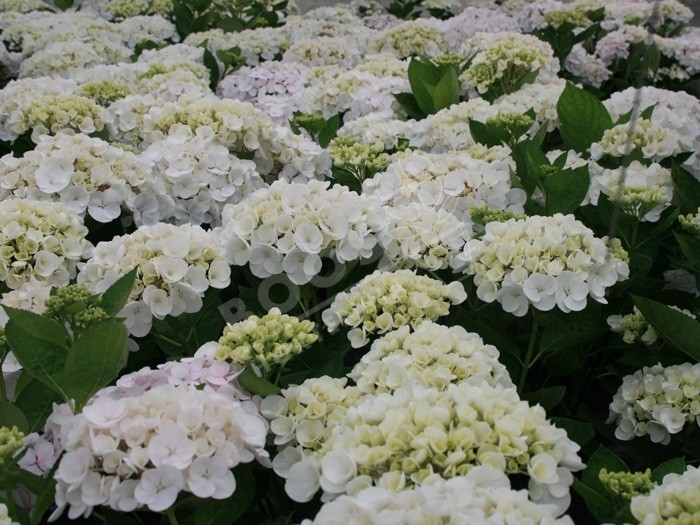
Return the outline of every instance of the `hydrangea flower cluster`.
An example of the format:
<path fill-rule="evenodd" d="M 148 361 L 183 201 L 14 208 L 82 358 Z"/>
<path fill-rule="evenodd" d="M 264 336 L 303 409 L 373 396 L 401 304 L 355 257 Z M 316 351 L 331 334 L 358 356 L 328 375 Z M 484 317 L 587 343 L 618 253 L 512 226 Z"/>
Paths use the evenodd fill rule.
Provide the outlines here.
<path fill-rule="evenodd" d="M 50 286 L 65 286 L 75 276 L 78 262 L 89 257 L 92 246 L 86 239 L 88 231 L 80 217 L 72 213 L 61 203 L 44 202 L 19 199 L 0 200 L 0 279 L 11 289 L 16 289 L 33 279 L 41 281 Z"/>
<path fill-rule="evenodd" d="M 681 431 L 687 423 L 700 425 L 700 364 L 683 364 L 664 367 L 660 364 L 650 367 L 645 367 L 631 375 L 625 376 L 621 385 L 610 404 L 610 416 L 607 421 L 616 423 L 615 437 L 626 441 L 636 437 L 648 435 L 653 442 L 667 445 L 671 440 L 671 436 Z"/>
<path fill-rule="evenodd" d="M 332 37 L 328 36 L 319 38 L 299 41 L 291 45 L 285 52 L 283 58 L 284 62 L 298 63 L 308 67 L 338 65 L 348 69 L 357 65 L 360 61 L 360 56 L 359 51 L 352 40 L 348 41 L 339 37 Z"/>
<path fill-rule="evenodd" d="M 681 152 L 680 138 L 675 131 L 646 119 L 641 118 L 636 121 L 631 141 L 633 150 L 640 152 L 648 160 L 656 162 Z M 598 160 L 604 155 L 609 155 L 613 157 L 621 157 L 627 154 L 626 147 L 629 140 L 630 125 L 626 123 L 617 125 L 605 131 L 600 141 L 592 144 L 590 148 L 592 160 Z"/>
<path fill-rule="evenodd" d="M 385 30 L 376 43 L 379 51 L 393 53 L 400 58 L 404 58 L 421 55 L 433 58 L 442 54 L 446 46 L 443 32 L 439 26 L 426 20 L 418 20 L 405 22 Z"/>
<path fill-rule="evenodd" d="M 12 114 L 10 124 L 13 133 L 18 136 L 31 130 L 32 141 L 38 142 L 38 137 L 45 134 L 56 134 L 63 130 L 68 129 L 88 134 L 103 130 L 109 117 L 106 110 L 90 99 L 77 95 L 67 94 L 65 95 L 50 95 L 38 96 L 32 100 L 30 105 L 24 106 L 19 113 Z"/>
<path fill-rule="evenodd" d="M 434 271 L 448 268 L 452 265 L 454 257 L 460 254 L 465 244 L 472 235 L 471 224 L 462 221 L 448 211 L 427 206 L 420 203 L 411 203 L 400 207 L 387 207 L 386 212 L 387 229 L 380 234 L 380 243 L 384 250 L 384 259 L 401 268 L 417 267 Z"/>
<path fill-rule="evenodd" d="M 193 132 L 188 126 L 175 125 L 166 138 L 150 145 L 140 157 L 153 164 L 153 185 L 158 188 L 160 193 L 171 198 L 173 202 L 168 215 L 162 216 L 160 220 L 182 224 L 201 224 L 206 223 L 217 226 L 220 221 L 221 211 L 226 204 L 235 204 L 266 184 L 257 172 L 254 161 L 242 160 L 231 154 L 227 148 L 219 142 L 210 128 L 202 127 Z"/>
<path fill-rule="evenodd" d="M 144 507 L 156 512 L 165 511 L 173 505 L 181 490 L 202 498 L 226 499 L 236 491 L 236 481 L 231 469 L 240 463 L 247 463 L 259 458 L 265 460 L 267 453 L 264 448 L 267 425 L 263 419 L 244 404 L 217 393 L 200 390 L 193 385 L 158 385 L 137 396 L 116 398 L 98 395 L 82 412 L 64 421 L 60 430 L 60 440 L 66 452 L 59 462 L 55 475 L 57 508 L 51 516 L 55 519 L 68 507 L 68 518 L 88 517 L 95 506 L 105 505 L 122 512 L 129 512 Z"/>
<path fill-rule="evenodd" d="M 513 386 L 507 369 L 498 361 L 499 353 L 494 346 L 485 344 L 479 335 L 468 332 L 460 326 L 446 327 L 427 320 L 420 324 L 412 332 L 408 325 L 388 333 L 373 343 L 370 350 L 347 376 L 354 380 L 361 393 L 372 394 L 395 391 L 408 381 L 420 382 L 432 388 L 444 390 L 452 383 L 460 383 L 464 381 L 480 383 L 484 380 L 493 385 Z"/>
<path fill-rule="evenodd" d="M 698 486 L 700 486 L 700 469 L 693 466 L 688 466 L 683 474 L 667 474 L 660 485 L 655 488 L 647 495 L 640 495 L 633 498 L 630 505 L 631 513 L 640 525 L 661 525 L 667 523 L 681 523 L 694 520 L 700 512 L 700 504 L 698 500 Z"/>
<path fill-rule="evenodd" d="M 284 62 L 275 61 L 271 62 L 265 62 L 255 67 L 244 67 L 229 75 L 222 80 L 217 88 L 223 97 L 245 101 L 252 100 L 267 95 L 281 95 L 286 94 L 293 95 L 301 91 L 307 85 L 309 72 L 306 66 L 293 62 Z"/>
<path fill-rule="evenodd" d="M 151 176 L 151 165 L 146 159 L 109 144 L 97 138 L 91 138 L 83 134 L 71 135 L 61 133 L 55 136 L 43 135 L 39 140 L 37 147 L 20 158 L 16 158 L 9 154 L 0 159 L 0 184 L 4 198 L 11 197 L 44 201 L 59 201 L 73 213 L 83 216 L 86 212 L 98 222 L 109 222 L 119 217 L 123 207 L 128 208 L 134 201 L 138 192 L 146 189 Z"/>
<path fill-rule="evenodd" d="M 242 203 L 224 208 L 223 225 L 219 237 L 228 254 L 230 262 L 237 266 L 249 265 L 252 273 L 261 278 L 284 273 L 296 284 L 307 283 L 320 272 L 322 264 L 321 256 L 333 256 L 339 263 L 370 257 L 377 242 L 377 234 L 382 228 L 383 214 L 380 206 L 373 200 L 350 191 L 346 187 L 338 185 L 331 187 L 329 182 L 311 181 L 307 184 L 295 184 L 276 180 L 269 188 L 259 190 Z"/>
<path fill-rule="evenodd" d="M 686 231 L 696 236 L 700 236 L 700 208 L 698 208 L 698 212 L 685 215 L 679 215 L 678 219 L 680 223 L 682 228 Z"/>
<path fill-rule="evenodd" d="M 624 499 L 629 500 L 638 495 L 646 494 L 652 490 L 657 484 L 651 480 L 651 469 L 647 469 L 643 472 L 610 472 L 605 468 L 600 470 L 598 477 L 600 481 L 609 492 Z"/>
<path fill-rule="evenodd" d="M 428 477 L 437 474 L 444 478 L 463 476 L 476 465 L 489 464 L 502 472 L 526 474 L 530 478 L 529 491 L 533 501 L 560 505 L 558 514 L 564 511 L 569 502 L 569 487 L 573 481 L 572 472 L 584 468 L 577 454 L 579 447 L 561 431 L 548 422 L 543 409 L 520 400 L 514 388 L 494 387 L 484 381 L 479 384 L 465 382 L 450 385 L 443 391 L 408 382 L 394 392 L 365 396 L 350 408 L 318 449 L 291 466 L 287 474 L 285 488 L 289 496 L 298 501 L 309 501 L 319 488 L 323 490 L 325 500 L 333 498 L 373 483 L 397 491 L 420 484 Z"/>
<path fill-rule="evenodd" d="M 392 272 L 382 272 L 377 270 L 360 281 L 347 292 L 341 292 L 336 295 L 330 307 L 322 313 L 322 318 L 329 331 L 333 331 L 342 326 L 351 327 L 348 336 L 353 347 L 358 348 L 364 346 L 369 342 L 368 334 L 384 334 L 408 325 L 416 327 L 425 321 L 433 321 L 449 313 L 450 304 L 461 304 L 467 297 L 462 284 L 457 281 L 448 285 L 430 277 L 418 275 L 413 270 L 400 270 Z"/>
<path fill-rule="evenodd" d="M 474 90 L 480 94 L 487 93 L 497 82 L 506 94 L 517 90 L 518 84 L 525 75 L 535 72 L 544 79 L 557 73 L 560 67 L 550 45 L 533 36 L 510 32 L 479 33 L 465 42 L 459 54 L 470 57 L 469 65 L 460 76 L 460 80 L 466 88 Z"/>
<path fill-rule="evenodd" d="M 591 183 L 588 194 L 591 203 L 596 204 L 601 193 L 607 195 L 609 199 L 627 213 L 636 217 L 643 221 L 654 222 L 658 221 L 663 211 L 670 206 L 673 196 L 673 182 L 670 169 L 665 168 L 656 162 L 647 166 L 635 160 L 625 168 L 608 169 L 599 167 L 594 163 L 590 163 Z"/>
<path fill-rule="evenodd" d="M 638 339 L 646 345 L 651 345 L 659 339 L 656 331 L 646 320 L 635 305 L 631 314 L 623 315 L 612 315 L 607 318 L 607 322 L 613 332 L 623 334 L 623 341 L 628 344 L 632 344 Z M 673 306 L 670 307 L 685 314 L 694 319 L 697 317 L 690 311 Z"/>
<path fill-rule="evenodd" d="M 605 289 L 628 277 L 628 256 L 619 244 L 595 237 L 592 231 L 571 215 L 556 214 L 550 217 L 537 216 L 490 223 L 485 226 L 485 235 L 480 239 L 472 239 L 466 243 L 463 254 L 455 259 L 466 264 L 463 271 L 474 276 L 478 297 L 489 304 L 497 300 L 506 311 L 520 318 L 527 313 L 530 305 L 541 311 L 549 311 L 557 306 L 562 312 L 579 311 L 585 308 L 588 297 L 605 304 Z"/>
<path fill-rule="evenodd" d="M 439 524 L 462 523 L 476 523 L 492 525 L 505 525 L 509 523 L 537 523 L 543 525 L 569 525 L 574 523 L 567 515 L 556 519 L 556 508 L 550 505 L 535 503 L 529 500 L 526 491 L 513 490 L 507 476 L 490 465 L 486 464 L 472 468 L 466 475 L 445 480 L 437 476 L 427 478 L 422 485 L 396 493 L 389 489 L 381 487 L 367 487 L 354 496 L 344 495 L 324 505 L 313 520 L 305 520 L 301 525 L 380 525 L 388 523 L 430 523 Z"/>
<path fill-rule="evenodd" d="M 198 226 L 188 225 L 177 226 L 160 223 L 154 226 L 142 226 L 133 233 L 98 243 L 91 258 L 80 267 L 77 281 L 96 293 L 102 293 L 121 276 L 126 274 L 133 268 L 137 268 L 136 282 L 130 296 L 130 300 L 121 312 L 130 334 L 142 338 L 150 332 L 153 317 L 161 319 L 168 315 L 173 316 L 199 311 L 202 306 L 202 297 L 208 288 L 224 288 L 230 284 L 230 267 L 225 257 L 224 249 L 216 240 L 215 236 Z"/>
<path fill-rule="evenodd" d="M 472 207 L 486 206 L 494 210 L 507 210 L 522 214 L 526 195 L 522 189 L 511 188 L 510 171 L 513 162 L 489 162 L 473 158 L 469 153 L 460 151 L 442 154 L 426 154 L 418 152 L 395 161 L 386 170 L 363 183 L 363 193 L 381 198 L 382 203 L 394 207 L 411 203 L 420 203 L 426 206 L 443 209 L 453 214 L 461 221 L 470 222 L 470 211 Z"/>
<path fill-rule="evenodd" d="M 227 324 L 220 339 L 216 354 L 217 359 L 227 361 L 244 366 L 251 366 L 267 374 L 273 368 L 284 366 L 288 361 L 318 339 L 318 335 L 314 333 L 314 323 L 307 320 L 302 321 L 298 318 L 284 314 L 277 308 L 272 308 L 267 314 L 261 317 L 253 315 L 243 321 L 233 324 Z"/>

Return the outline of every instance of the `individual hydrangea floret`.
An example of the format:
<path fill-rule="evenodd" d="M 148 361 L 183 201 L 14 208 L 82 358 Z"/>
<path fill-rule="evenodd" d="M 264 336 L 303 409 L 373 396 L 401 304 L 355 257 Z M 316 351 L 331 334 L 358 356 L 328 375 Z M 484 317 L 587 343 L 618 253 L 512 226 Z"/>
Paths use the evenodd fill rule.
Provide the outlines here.
<path fill-rule="evenodd" d="M 654 488 L 647 494 L 634 497 L 630 504 L 631 513 L 640 525 L 661 525 L 669 523 L 679 523 L 692 522 L 700 513 L 700 503 L 698 499 L 698 487 L 700 487 L 700 468 L 692 466 L 688 466 L 683 474 L 667 474 L 660 485 Z"/>
<path fill-rule="evenodd" d="M 244 320 L 234 324 L 227 324 L 219 341 L 219 346 L 216 352 L 216 358 L 245 366 L 252 366 L 265 374 L 269 373 L 272 368 L 282 367 L 291 359 L 317 340 L 318 336 L 314 331 L 315 324 L 308 320 L 302 321 L 297 317 L 284 314 L 277 308 L 272 308 L 267 314 L 261 317 L 253 315 Z"/>
<path fill-rule="evenodd" d="M 418 487 L 398 492 L 393 491 L 390 487 L 368 487 L 351 496 L 345 495 L 323 505 L 314 519 L 303 521 L 301 525 L 337 525 L 339 516 L 348 525 L 383 525 L 387 523 L 432 523 L 436 524 L 477 523 L 492 525 L 504 525 L 512 523 L 537 523 L 541 525 L 570 525 L 574 522 L 567 516 L 556 518 L 556 507 L 544 504 L 537 504 L 529 500 L 526 490 L 512 490 L 510 480 L 501 472 L 488 464 L 475 467 L 465 475 L 445 480 L 437 476 L 429 477 Z"/>
<path fill-rule="evenodd" d="M 416 327 L 426 320 L 435 321 L 440 317 L 448 314 L 450 304 L 460 304 L 466 300 L 467 295 L 462 284 L 458 281 L 448 284 L 426 276 L 422 276 L 411 270 L 400 270 L 392 272 L 382 272 L 377 270 L 360 281 L 347 292 L 340 292 L 334 299 L 331 305 L 322 315 L 323 320 L 329 330 L 333 331 L 342 326 L 351 327 L 348 336 L 353 347 L 358 348 L 367 344 L 369 334 L 384 334 L 407 325 Z"/>
<path fill-rule="evenodd" d="M 86 238 L 88 231 L 80 217 L 73 214 L 61 203 L 42 202 L 19 199 L 9 199 L 0 202 L 0 279 L 11 289 L 16 289 L 33 279 L 45 282 L 48 286 L 66 286 L 75 275 L 78 262 L 90 256 L 92 245 Z"/>
<path fill-rule="evenodd" d="M 512 382 L 506 368 L 498 361 L 499 353 L 494 346 L 485 344 L 478 334 L 468 332 L 460 326 L 447 327 L 426 320 L 412 331 L 408 325 L 388 333 L 373 343 L 370 350 L 347 376 L 355 381 L 361 392 L 371 394 L 395 391 L 408 381 L 417 381 L 438 389 L 446 389 L 449 384 L 465 381 L 478 382 L 485 380 L 491 384 L 500 384 L 504 386 L 512 386 Z"/>
<path fill-rule="evenodd" d="M 638 370 L 634 374 L 625 376 L 610 406 L 610 415 L 607 422 L 616 424 L 615 436 L 619 439 L 626 441 L 636 437 L 647 435 L 654 443 L 669 444 L 673 435 L 681 431 L 687 423 L 700 426 L 700 364 L 684 364 L 665 367 L 660 364 Z"/>
<path fill-rule="evenodd" d="M 605 289 L 627 278 L 629 271 L 628 256 L 618 243 L 595 237 L 593 231 L 570 215 L 556 214 L 550 217 L 537 216 L 488 223 L 482 238 L 468 241 L 461 256 L 454 259 L 465 264 L 463 271 L 474 276 L 478 297 L 489 304 L 497 300 L 505 311 L 519 317 L 526 315 L 531 305 L 541 311 L 548 311 L 556 307 L 565 313 L 583 310 L 586 306 L 588 297 L 605 304 Z"/>
<path fill-rule="evenodd" d="M 161 223 L 154 226 L 142 226 L 133 233 L 98 243 L 91 258 L 81 266 L 77 282 L 96 293 L 102 293 L 118 279 L 132 269 L 137 268 L 136 280 L 128 302 L 120 314 L 124 319 L 131 335 L 142 338 L 150 331 L 153 317 L 161 319 L 169 315 L 174 317 L 186 313 L 198 312 L 201 308 L 204 292 L 210 288 L 226 288 L 230 282 L 230 267 L 225 257 L 225 250 L 217 241 L 214 235 L 198 226 L 189 225 L 177 226 Z"/>
<path fill-rule="evenodd" d="M 242 203 L 224 208 L 222 229 L 219 234 L 221 242 L 226 248 L 231 263 L 237 266 L 249 265 L 252 273 L 261 278 L 284 273 L 296 284 L 307 283 L 322 270 L 321 256 L 333 257 L 340 262 L 370 258 L 377 243 L 377 234 L 383 227 L 383 211 L 376 201 L 349 190 L 344 186 L 338 185 L 331 187 L 329 182 L 311 181 L 307 184 L 298 184 L 276 181 L 268 188 L 259 190 Z"/>

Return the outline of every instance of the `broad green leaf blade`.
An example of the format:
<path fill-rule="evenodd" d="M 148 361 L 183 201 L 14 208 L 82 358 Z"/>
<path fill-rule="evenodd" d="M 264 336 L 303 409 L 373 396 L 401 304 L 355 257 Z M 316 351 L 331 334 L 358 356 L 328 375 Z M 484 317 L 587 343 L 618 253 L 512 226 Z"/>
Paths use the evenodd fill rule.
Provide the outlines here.
<path fill-rule="evenodd" d="M 612 120 L 603 103 L 594 95 L 582 89 L 575 87 L 570 81 L 565 88 L 557 104 L 557 111 L 561 124 L 559 129 L 563 140 L 567 146 L 581 153 L 585 152 L 591 144 L 601 139 L 605 130 L 613 126 Z"/>
<path fill-rule="evenodd" d="M 4 401 L 0 400 L 0 427 L 11 427 L 16 426 L 18 430 L 24 433 L 28 433 L 30 426 L 25 414 L 16 406 L 8 401 Z"/>
<path fill-rule="evenodd" d="M 336 135 L 341 123 L 341 114 L 336 114 L 327 120 L 326 124 L 323 128 L 319 133 L 318 138 L 319 145 L 324 148 L 328 147 L 330 142 Z"/>
<path fill-rule="evenodd" d="M 601 469 L 605 468 L 610 472 L 628 472 L 630 468 L 616 455 L 600 445 L 587 462 L 587 466 L 582 475 L 582 482 L 589 487 L 600 494 L 607 494 L 606 490 L 599 478 L 599 473 Z"/>
<path fill-rule="evenodd" d="M 68 338 L 68 334 L 65 327 L 55 320 L 40 315 L 30 311 L 13 308 L 3 305 L 3 308 L 12 323 L 35 338 L 65 346 Z"/>
<path fill-rule="evenodd" d="M 662 338 L 689 356 L 696 362 L 700 361 L 700 322 L 668 306 L 650 299 L 636 296 L 632 296 L 633 301 L 644 317 Z"/>
<path fill-rule="evenodd" d="M 37 380 L 32 380 L 30 384 L 25 387 L 17 397 L 15 403 L 23 412 L 26 416 L 29 423 L 29 432 L 38 432 L 42 430 L 47 418 L 52 412 L 54 402 L 59 403 L 62 398 L 52 388 L 44 383 Z"/>
<path fill-rule="evenodd" d="M 575 478 L 572 487 L 582 498 L 585 502 L 588 509 L 593 515 L 599 523 L 603 523 L 608 522 L 614 512 L 614 506 L 610 500 L 604 495 L 576 479 Z"/>
<path fill-rule="evenodd" d="M 124 324 L 117 320 L 110 320 L 94 326 L 75 342 L 66 362 L 66 366 L 60 376 L 65 390 L 76 403 L 77 407 L 82 407 L 86 401 L 100 389 L 106 386 L 117 377 L 119 373 L 126 363 L 128 353 L 127 342 L 127 330 Z"/>
<path fill-rule="evenodd" d="M 687 261 L 694 267 L 700 270 L 700 238 L 688 235 L 684 235 L 674 232 L 674 235 Z"/>
<path fill-rule="evenodd" d="M 684 457 L 679 457 L 667 461 L 657 466 L 652 472 L 652 481 L 661 484 L 665 475 L 672 473 L 679 474 L 685 473 L 686 468 L 686 462 Z"/>
<path fill-rule="evenodd" d="M 113 316 L 117 315 L 126 304 L 133 289 L 137 272 L 137 268 L 136 267 L 120 278 L 102 294 L 100 306 L 108 315 Z"/>
<path fill-rule="evenodd" d="M 31 333 L 24 330 L 11 319 L 5 327 L 5 333 L 11 349 L 14 355 L 24 370 L 59 394 L 67 401 L 68 399 L 62 385 L 56 380 L 55 375 L 64 367 L 69 353 L 62 347 L 55 343 L 34 337 Z"/>
<path fill-rule="evenodd" d="M 422 120 L 428 115 L 421 109 L 412 93 L 398 93 L 393 96 L 399 103 L 410 119 L 418 120 Z"/>
<path fill-rule="evenodd" d="M 477 143 L 482 144 L 488 147 L 501 146 L 501 140 L 495 135 L 491 131 L 484 123 L 469 118 L 469 127 L 472 137 Z"/>
<path fill-rule="evenodd" d="M 234 469 L 234 475 L 236 482 L 236 486 L 234 494 L 229 498 L 223 501 L 219 501 L 211 499 L 203 500 L 197 505 L 194 515 L 194 525 L 229 525 L 235 522 L 247 509 L 253 500 L 255 493 L 255 480 L 247 467 L 240 468 Z"/>
<path fill-rule="evenodd" d="M 266 397 L 266 396 L 280 393 L 280 388 L 262 378 L 257 376 L 251 368 L 246 368 L 238 378 L 240 385 L 252 394 L 257 394 Z"/>
<path fill-rule="evenodd" d="M 432 114 L 436 112 L 433 101 L 431 90 L 440 80 L 439 73 L 436 67 L 417 58 L 412 58 L 408 67 L 408 77 L 412 92 L 420 109 L 427 114 Z"/>
<path fill-rule="evenodd" d="M 460 97 L 460 86 L 456 70 L 451 67 L 446 69 L 441 79 L 435 88 L 434 95 L 434 108 L 436 112 L 442 109 L 447 108 L 455 104 L 459 103 Z"/>
<path fill-rule="evenodd" d="M 527 393 L 522 395 L 522 398 L 528 401 L 532 405 L 538 404 L 547 411 L 553 409 L 564 397 L 566 389 L 564 386 L 556 386 L 552 387 L 543 388 L 537 391 Z"/>
<path fill-rule="evenodd" d="M 557 213 L 568 214 L 573 212 L 579 207 L 586 196 L 590 183 L 590 179 L 588 170 L 588 166 L 583 166 L 573 169 L 565 169 L 549 175 L 544 178 L 544 183 L 546 198 L 546 211 L 548 215 L 553 215 Z"/>
<path fill-rule="evenodd" d="M 700 206 L 700 181 L 696 180 L 695 177 L 675 162 L 672 166 L 672 176 L 675 188 L 674 194 L 680 202 L 682 207 L 682 213 L 697 213 Z"/>
<path fill-rule="evenodd" d="M 215 90 L 220 78 L 220 74 L 218 62 L 212 53 L 205 46 L 203 53 L 203 62 L 209 71 L 210 87 L 213 90 Z"/>

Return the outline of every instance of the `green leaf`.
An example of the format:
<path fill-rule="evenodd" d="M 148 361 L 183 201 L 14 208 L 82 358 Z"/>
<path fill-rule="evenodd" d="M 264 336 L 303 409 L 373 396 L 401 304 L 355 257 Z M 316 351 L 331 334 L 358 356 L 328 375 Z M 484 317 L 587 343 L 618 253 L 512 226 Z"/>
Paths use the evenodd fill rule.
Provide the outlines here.
<path fill-rule="evenodd" d="M 419 58 L 412 58 L 408 67 L 408 77 L 412 92 L 420 109 L 427 114 L 432 114 L 436 112 L 434 104 L 434 88 L 440 81 L 440 77 L 438 68 L 427 60 Z"/>
<path fill-rule="evenodd" d="M 672 176 L 675 188 L 674 195 L 680 201 L 683 213 L 696 213 L 700 207 L 700 181 L 696 180 L 695 177 L 675 162 L 672 166 Z"/>
<path fill-rule="evenodd" d="M 607 331 L 607 327 L 600 327 L 601 308 L 600 304 L 591 302 L 582 312 L 572 312 L 568 313 L 554 312 L 550 314 L 553 322 L 545 327 L 540 342 L 540 351 L 547 355 L 569 350 L 574 347 L 595 339 L 601 331 Z"/>
<path fill-rule="evenodd" d="M 662 338 L 689 356 L 695 361 L 700 361 L 700 322 L 670 307 L 647 298 L 632 296 L 633 301 L 644 317 Z"/>
<path fill-rule="evenodd" d="M 67 360 L 65 368 L 59 376 L 64 385 L 64 389 L 75 402 L 78 407 L 82 407 L 97 391 L 111 383 L 117 376 L 126 363 L 128 353 L 127 340 L 128 335 L 126 327 L 122 322 L 115 320 L 110 320 L 94 326 L 75 341 Z"/>
<path fill-rule="evenodd" d="M 410 119 L 421 120 L 426 118 L 427 114 L 421 109 L 416 100 L 415 96 L 411 93 L 395 93 L 394 97 L 399 103 Z"/>
<path fill-rule="evenodd" d="M 502 143 L 501 139 L 492 132 L 487 125 L 483 123 L 469 118 L 469 126 L 472 137 L 477 143 L 484 145 L 488 147 L 500 146 Z"/>
<path fill-rule="evenodd" d="M 570 81 L 566 86 L 557 104 L 557 111 L 561 124 L 559 129 L 563 140 L 568 147 L 582 153 L 586 151 L 592 143 L 596 142 L 602 138 L 604 131 L 614 126 L 612 120 L 603 103 L 594 95 L 582 89 L 575 87 Z"/>
<path fill-rule="evenodd" d="M 35 338 L 65 346 L 68 337 L 68 333 L 63 325 L 54 320 L 26 310 L 17 309 L 2 305 L 11 322 L 24 331 L 29 333 Z"/>
<path fill-rule="evenodd" d="M 29 423 L 29 432 L 38 432 L 42 430 L 47 418 L 52 412 L 54 402 L 60 402 L 62 398 L 59 394 L 46 384 L 37 380 L 32 380 L 31 383 L 20 392 L 15 402 L 16 406 L 20 408 L 26 416 Z"/>
<path fill-rule="evenodd" d="M 686 462 L 684 457 L 679 457 L 667 461 L 659 465 L 654 469 L 653 469 L 651 477 L 654 482 L 661 484 L 665 475 L 672 473 L 679 474 L 685 473 L 686 468 Z"/>
<path fill-rule="evenodd" d="M 700 270 L 700 239 L 689 235 L 685 235 L 674 232 L 674 235 L 685 257 L 692 266 Z"/>
<path fill-rule="evenodd" d="M 54 343 L 34 337 L 31 333 L 24 330 L 11 319 L 6 326 L 5 333 L 11 349 L 17 360 L 27 372 L 59 394 L 67 401 L 66 393 L 60 383 L 56 381 L 54 375 L 64 367 L 68 356 L 66 349 Z"/>
<path fill-rule="evenodd" d="M 54 0 L 54 4 L 60 9 L 63 11 L 65 11 L 73 6 L 74 2 L 74 0 Z"/>
<path fill-rule="evenodd" d="M 587 165 L 572 169 L 565 169 L 549 175 L 544 178 L 544 185 L 546 197 L 546 211 L 548 215 L 553 215 L 556 213 L 568 214 L 574 212 L 581 204 L 587 194 L 590 183 L 590 179 Z"/>
<path fill-rule="evenodd" d="M 455 68 L 450 67 L 445 70 L 441 79 L 435 87 L 433 102 L 435 112 L 453 105 L 459 103 L 460 97 L 460 86 Z"/>
<path fill-rule="evenodd" d="M 547 411 L 552 409 L 561 402 L 565 394 L 566 388 L 563 386 L 556 386 L 550 387 L 543 388 L 537 391 L 526 393 L 522 395 L 522 398 L 528 401 L 532 405 L 538 404 Z"/>
<path fill-rule="evenodd" d="M 343 169 L 335 168 L 333 170 L 333 175 L 332 179 L 335 184 L 339 184 L 345 186 L 359 194 L 362 192 L 362 184 L 355 175 L 348 171 Z"/>
<path fill-rule="evenodd" d="M 604 468 L 611 472 L 628 472 L 629 468 L 620 458 L 610 451 L 606 449 L 601 445 L 592 455 L 587 462 L 587 466 L 582 475 L 582 482 L 592 489 L 601 494 L 605 494 L 606 490 L 599 478 L 599 471 Z"/>
<path fill-rule="evenodd" d="M 209 71 L 209 75 L 210 81 L 209 85 L 212 90 L 215 90 L 220 78 L 220 73 L 218 63 L 216 59 L 212 53 L 205 46 L 203 53 L 203 62 Z"/>
<path fill-rule="evenodd" d="M 252 394 L 257 394 L 266 397 L 266 396 L 280 393 L 280 389 L 276 386 L 268 381 L 256 375 L 252 369 L 246 368 L 238 378 L 240 385 Z"/>
<path fill-rule="evenodd" d="M 58 466 L 58 462 L 57 461 L 49 476 L 45 479 L 43 484 L 37 495 L 37 499 L 32 509 L 30 525 L 37 525 L 41 522 L 44 515 L 55 503 L 55 488 L 56 482 L 52 474 Z"/>
<path fill-rule="evenodd" d="M 584 445 L 592 440 L 595 436 L 595 432 L 592 423 L 579 421 L 573 419 L 561 417 L 554 417 L 550 420 L 558 427 L 566 430 L 568 437 L 580 445 Z"/>
<path fill-rule="evenodd" d="M 126 304 L 133 289 L 137 272 L 137 268 L 136 267 L 120 278 L 102 294 L 100 306 L 108 315 L 113 316 L 117 315 Z"/>
<path fill-rule="evenodd" d="M 21 409 L 8 401 L 0 400 L 0 426 L 11 427 L 16 426 L 18 430 L 26 434 L 29 430 L 30 426 L 28 421 Z"/>
<path fill-rule="evenodd" d="M 197 505 L 194 515 L 194 525 L 229 525 L 235 522 L 247 509 L 253 500 L 255 493 L 255 480 L 248 468 L 239 468 L 234 470 L 234 476 L 236 480 L 236 488 L 234 494 L 228 499 L 221 501 L 212 500 L 212 499 L 203 500 Z"/>
<path fill-rule="evenodd" d="M 327 148 L 330 142 L 336 135 L 341 123 L 341 114 L 336 114 L 326 121 L 325 126 L 321 130 L 318 135 L 318 141 L 319 145 L 323 148 Z"/>
<path fill-rule="evenodd" d="M 608 521 L 614 511 L 614 507 L 611 501 L 606 496 L 586 485 L 577 479 L 574 479 L 572 487 L 582 498 L 585 502 L 587 507 L 599 523 L 604 523 Z"/>

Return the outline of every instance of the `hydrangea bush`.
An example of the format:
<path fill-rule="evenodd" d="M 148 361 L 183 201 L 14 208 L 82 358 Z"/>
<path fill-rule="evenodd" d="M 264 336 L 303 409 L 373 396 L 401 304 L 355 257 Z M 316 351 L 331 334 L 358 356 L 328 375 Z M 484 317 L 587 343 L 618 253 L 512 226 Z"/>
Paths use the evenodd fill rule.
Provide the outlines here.
<path fill-rule="evenodd" d="M 700 517 L 700 168 L 700 35 L 691 10 L 678 0 L 392 0 L 356 0 L 302 13 L 293 0 L 0 0 L 0 524 L 313 525 L 446 523 L 637 524 L 696 523 Z"/>

